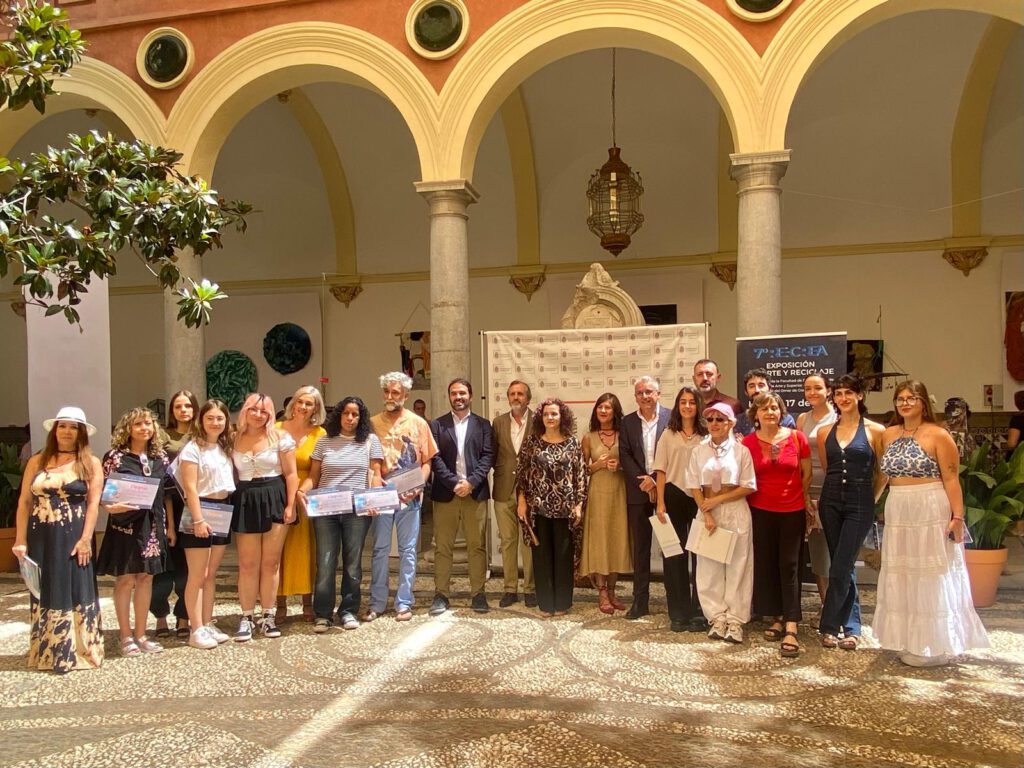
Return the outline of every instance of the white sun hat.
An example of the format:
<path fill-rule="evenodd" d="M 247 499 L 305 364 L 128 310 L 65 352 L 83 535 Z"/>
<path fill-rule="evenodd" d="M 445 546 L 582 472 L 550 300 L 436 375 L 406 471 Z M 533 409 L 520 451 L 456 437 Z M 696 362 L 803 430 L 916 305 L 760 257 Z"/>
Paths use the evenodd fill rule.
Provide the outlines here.
<path fill-rule="evenodd" d="M 68 421 L 83 424 L 86 428 L 87 434 L 91 436 L 96 433 L 97 429 L 87 421 L 84 411 L 80 408 L 72 406 L 64 406 L 58 412 L 55 418 L 43 420 L 43 427 L 48 433 L 58 421 Z"/>

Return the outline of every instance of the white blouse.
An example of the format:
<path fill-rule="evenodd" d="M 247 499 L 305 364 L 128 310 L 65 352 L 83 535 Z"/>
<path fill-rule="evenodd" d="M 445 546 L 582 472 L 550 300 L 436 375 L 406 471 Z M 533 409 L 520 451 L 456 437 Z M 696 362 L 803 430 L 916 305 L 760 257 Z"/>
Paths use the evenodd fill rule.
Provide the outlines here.
<path fill-rule="evenodd" d="M 201 497 L 210 497 L 222 494 L 231 494 L 235 489 L 234 474 L 231 460 L 218 444 L 200 447 L 195 441 L 189 441 L 182 449 L 177 458 L 176 463 L 192 463 L 197 465 L 197 494 Z"/>
<path fill-rule="evenodd" d="M 276 445 L 267 447 L 259 452 L 246 452 L 234 451 L 232 456 L 240 481 L 248 481 L 258 478 L 279 476 L 283 473 L 279 454 L 296 450 L 296 444 L 293 438 L 287 432 L 283 432 Z"/>
<path fill-rule="evenodd" d="M 700 444 L 693 449 L 686 473 L 686 489 L 695 489 L 705 486 L 713 486 L 717 475 L 722 486 L 735 486 L 756 489 L 756 481 L 752 459 L 747 448 L 732 436 L 720 446 L 714 446 L 709 435 L 703 439 Z"/>

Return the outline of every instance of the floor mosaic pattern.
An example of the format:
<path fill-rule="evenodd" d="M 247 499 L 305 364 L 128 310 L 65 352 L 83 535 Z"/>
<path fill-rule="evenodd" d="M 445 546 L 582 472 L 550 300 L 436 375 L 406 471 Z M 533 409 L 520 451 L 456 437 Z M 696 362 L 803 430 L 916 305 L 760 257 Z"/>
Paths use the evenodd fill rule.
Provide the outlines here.
<path fill-rule="evenodd" d="M 468 610 L 467 584 L 457 579 L 452 612 L 433 619 L 425 614 L 431 593 L 418 593 L 417 616 L 404 624 L 387 615 L 354 631 L 333 630 L 320 636 L 298 619 L 284 624 L 284 636 L 202 651 L 171 638 L 161 655 L 119 658 L 109 583 L 103 588 L 107 659 L 101 669 L 58 676 L 26 668 L 28 597 L 15 576 L 3 576 L 0 587 L 0 765 L 48 768 L 92 766 L 381 766 L 409 768 L 560 766 L 834 766 L 1019 767 L 1024 759 L 1024 590 L 1002 590 L 998 604 L 981 612 L 994 648 L 965 656 L 946 669 L 911 669 L 868 643 L 855 653 L 820 649 L 809 629 L 800 628 L 804 652 L 795 660 L 780 659 L 777 644 L 762 640 L 764 625 L 750 624 L 745 642 L 735 647 L 696 633 L 669 633 L 663 598 L 656 594 L 653 615 L 635 623 L 599 613 L 593 591 L 581 589 L 572 614 L 548 621 L 523 606 L 477 615 Z M 221 627 L 232 630 L 237 620 L 237 603 L 226 576 L 217 601 Z M 865 589 L 865 613 L 870 620 L 874 593 Z M 804 603 L 809 616 L 818 606 L 808 591 Z"/>

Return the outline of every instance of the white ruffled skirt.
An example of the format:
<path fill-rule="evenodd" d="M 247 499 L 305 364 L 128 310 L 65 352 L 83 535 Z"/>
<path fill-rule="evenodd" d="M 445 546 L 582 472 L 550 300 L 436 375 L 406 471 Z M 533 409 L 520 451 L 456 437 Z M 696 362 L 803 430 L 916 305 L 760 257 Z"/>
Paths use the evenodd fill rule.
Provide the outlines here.
<path fill-rule="evenodd" d="M 990 647 L 987 634 L 973 606 L 962 546 L 949 541 L 946 531 L 952 513 L 942 482 L 890 488 L 885 507 L 885 525 L 873 631 L 882 648 L 923 656 L 958 655 L 969 649 Z"/>

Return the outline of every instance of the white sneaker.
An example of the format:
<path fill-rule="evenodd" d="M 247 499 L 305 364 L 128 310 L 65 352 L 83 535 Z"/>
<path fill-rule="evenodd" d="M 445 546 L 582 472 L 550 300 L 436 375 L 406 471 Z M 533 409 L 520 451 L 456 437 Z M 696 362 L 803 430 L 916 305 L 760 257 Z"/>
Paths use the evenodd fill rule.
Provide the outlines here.
<path fill-rule="evenodd" d="M 727 642 L 735 644 L 739 644 L 743 642 L 744 636 L 742 626 L 737 622 L 729 622 L 723 639 Z"/>
<path fill-rule="evenodd" d="M 903 653 L 898 657 L 903 664 L 914 667 L 922 668 L 942 666 L 949 663 L 949 659 L 948 655 L 942 654 L 935 656 L 925 656 L 909 653 Z"/>
<path fill-rule="evenodd" d="M 218 644 L 216 640 L 210 635 L 206 627 L 201 627 L 191 633 L 188 644 L 192 647 L 202 649 L 209 649 L 216 648 Z"/>
<path fill-rule="evenodd" d="M 219 644 L 225 643 L 230 639 L 227 634 L 219 630 L 216 626 L 216 620 L 212 620 L 205 628 L 210 636 Z"/>
<path fill-rule="evenodd" d="M 254 628 L 253 616 L 243 615 L 239 622 L 238 628 L 233 637 L 234 642 L 245 642 L 251 640 Z"/>
<path fill-rule="evenodd" d="M 726 639 L 727 630 L 727 626 L 724 618 L 718 618 L 713 621 L 708 633 L 708 637 L 712 639 L 721 640 Z"/>

